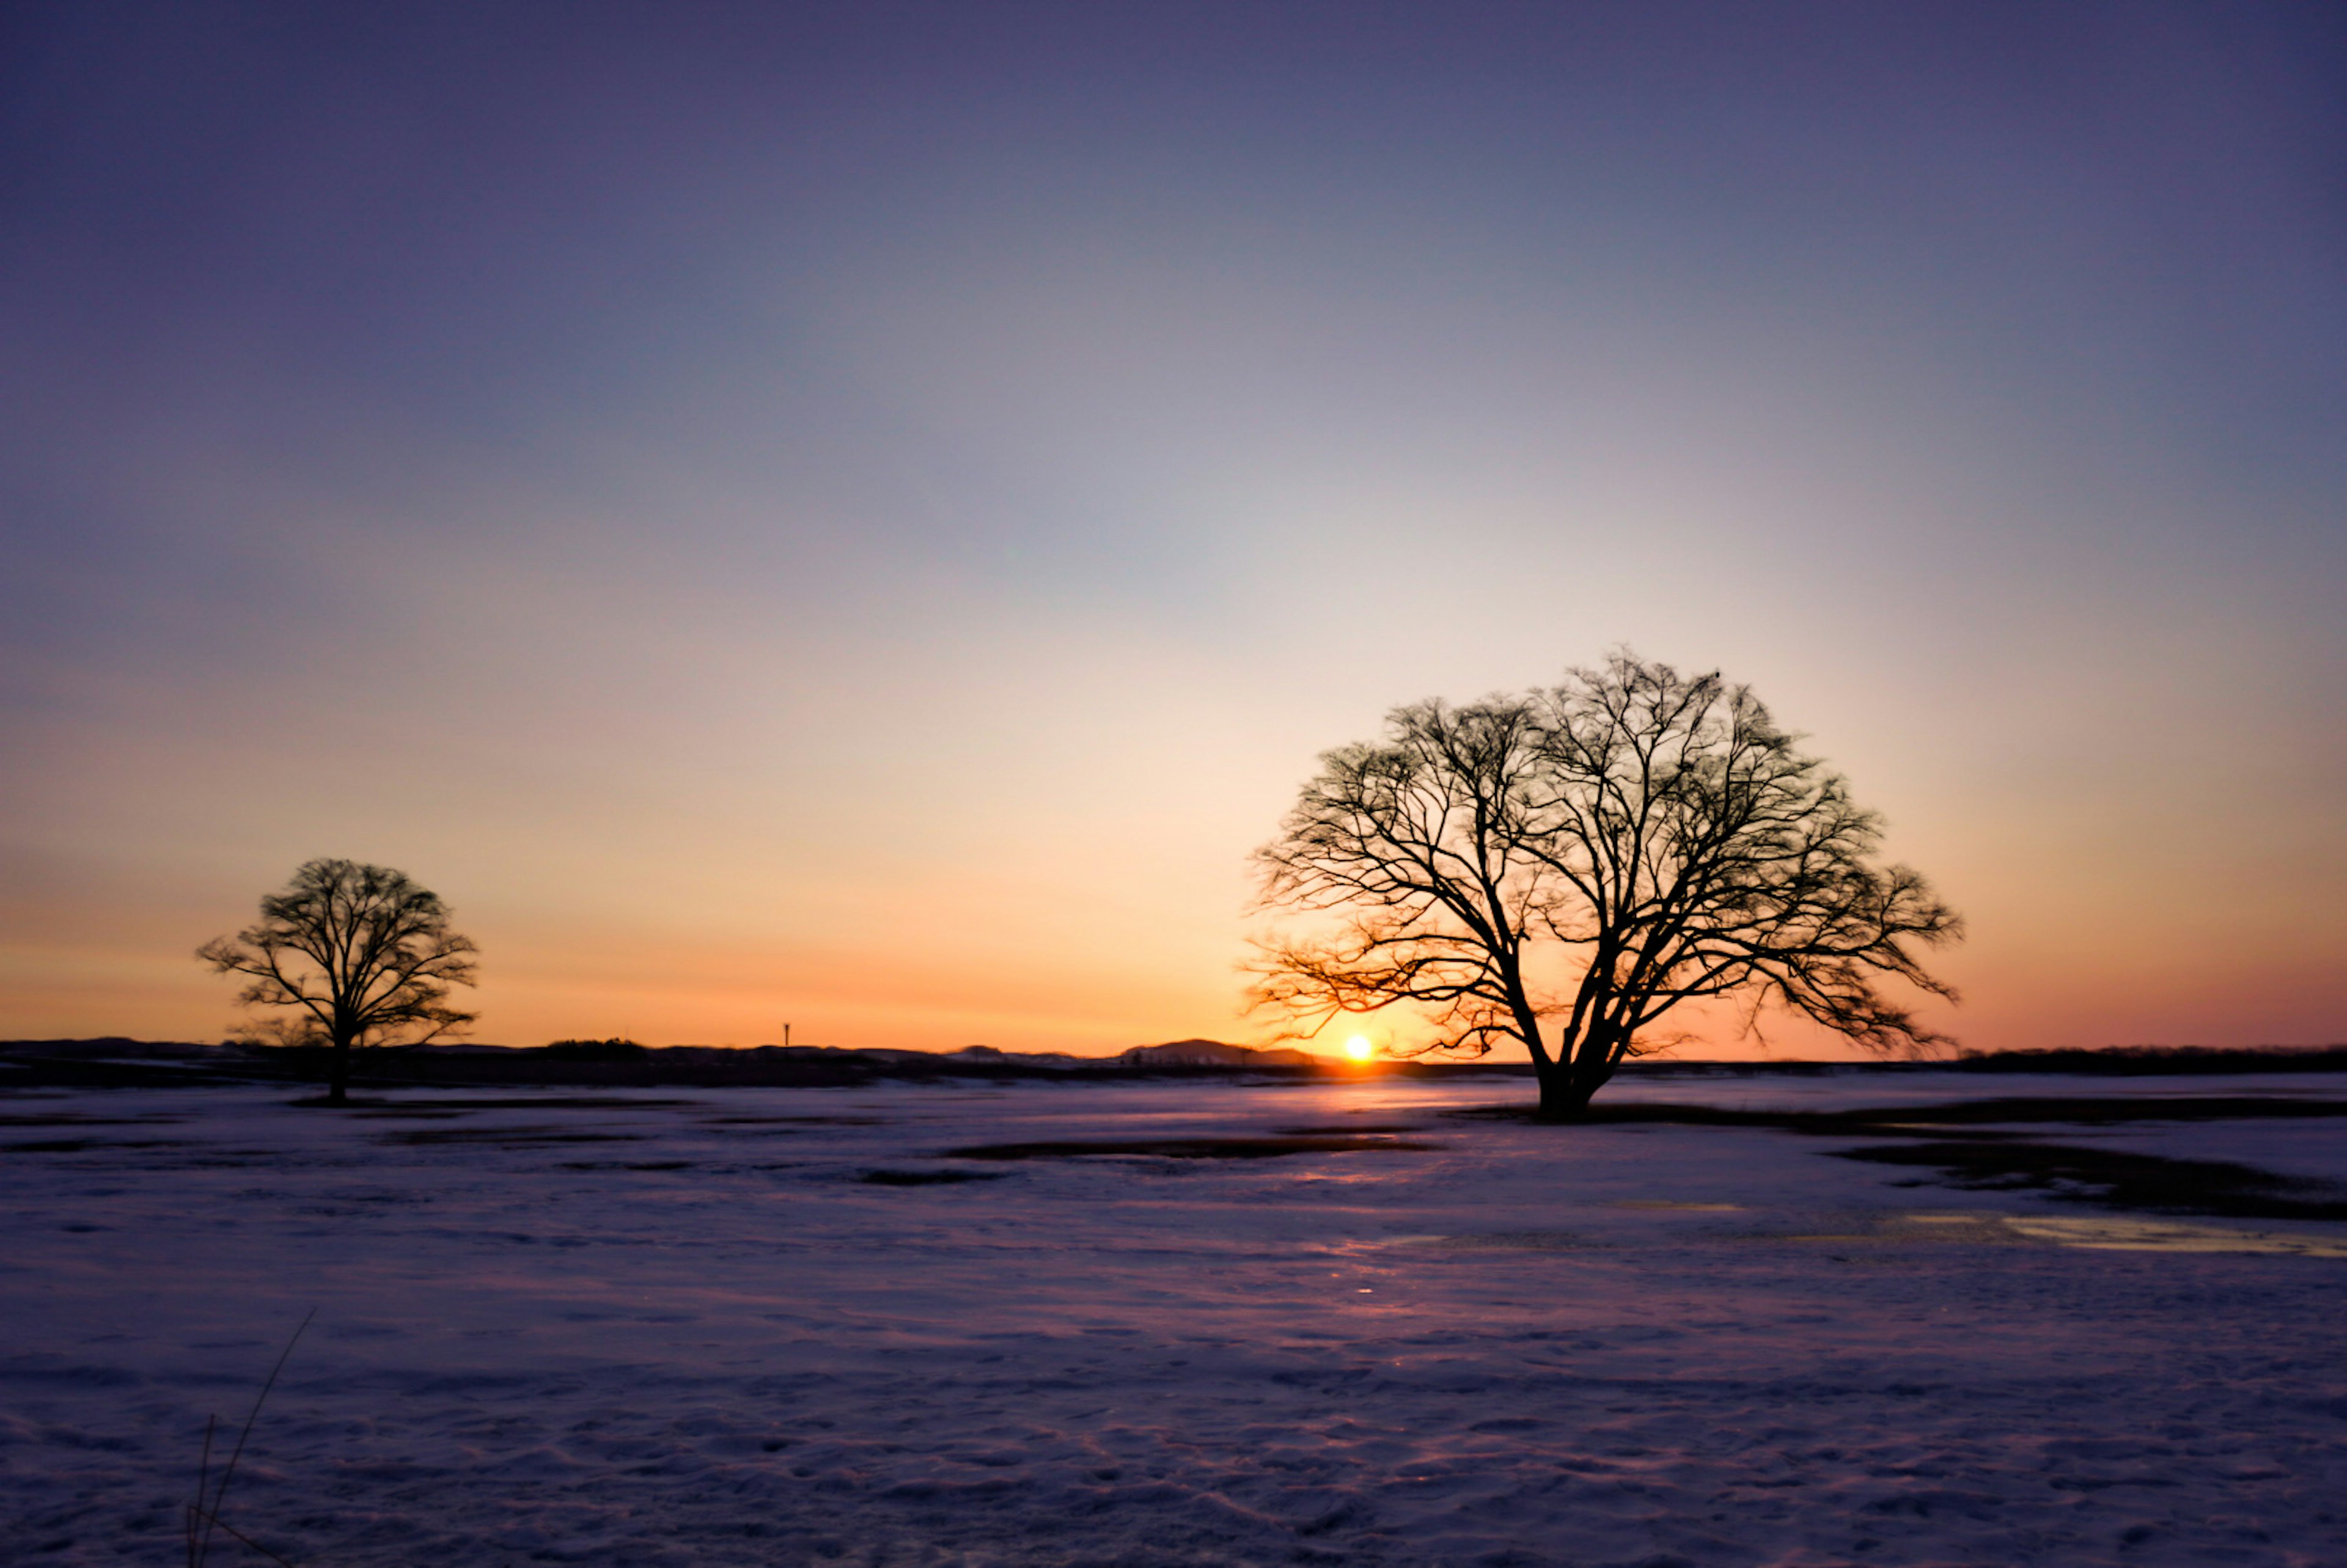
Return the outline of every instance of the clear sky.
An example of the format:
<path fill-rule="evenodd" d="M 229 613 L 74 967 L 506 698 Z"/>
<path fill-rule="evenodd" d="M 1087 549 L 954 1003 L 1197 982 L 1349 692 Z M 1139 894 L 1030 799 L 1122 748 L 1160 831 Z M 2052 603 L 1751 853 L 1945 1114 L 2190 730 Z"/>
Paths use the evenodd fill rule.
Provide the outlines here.
<path fill-rule="evenodd" d="M 1890 850 L 1932 876 L 1973 931 L 1942 966 L 1969 999 L 1926 1015 L 1974 1047 L 2347 1039 L 2347 12 L 2308 5 L 495 5 L 26 4 L 0 28 L 0 1033 L 217 1038 L 232 1009 L 190 954 L 314 855 L 396 865 L 445 896 L 484 951 L 479 1039 L 763 1042 L 1101 1050 L 1194 1034 L 1236 1039 L 1248 867 L 1322 748 L 1370 735 L 1393 703 L 1540 684 L 1616 645 L 1748 682 L 1890 818 Z"/>

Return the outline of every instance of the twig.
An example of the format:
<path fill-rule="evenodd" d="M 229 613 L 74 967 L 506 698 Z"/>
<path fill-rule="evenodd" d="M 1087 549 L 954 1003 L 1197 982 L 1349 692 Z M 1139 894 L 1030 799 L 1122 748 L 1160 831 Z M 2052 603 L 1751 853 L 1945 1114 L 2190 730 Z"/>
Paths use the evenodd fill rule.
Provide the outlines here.
<path fill-rule="evenodd" d="M 186 1561 L 189 1568 L 197 1568 L 199 1558 L 197 1526 L 201 1509 L 201 1503 L 209 1486 L 209 1465 L 217 1421 L 217 1415 L 208 1415 L 206 1431 L 200 1462 L 199 1483 L 196 1501 L 187 1506 L 185 1522 Z"/>
<path fill-rule="evenodd" d="M 216 1525 L 254 1551 L 286 1568 L 297 1568 L 292 1563 L 244 1534 L 235 1527 L 214 1515 L 206 1516 L 208 1523 Z M 196 1513 L 191 1507 L 190 1513 Z"/>
<path fill-rule="evenodd" d="M 200 1486 L 195 1512 L 203 1519 L 203 1528 L 194 1545 L 191 1568 L 200 1568 L 207 1559 L 213 1526 L 224 1529 L 250 1545 L 253 1543 L 219 1518 L 230 1485 L 259 1414 L 291 1353 L 318 1310 L 314 1307 L 292 1333 L 257 1396 L 218 1486 L 206 1507 Z M 207 1472 L 212 1430 L 209 1421 L 205 1450 Z"/>

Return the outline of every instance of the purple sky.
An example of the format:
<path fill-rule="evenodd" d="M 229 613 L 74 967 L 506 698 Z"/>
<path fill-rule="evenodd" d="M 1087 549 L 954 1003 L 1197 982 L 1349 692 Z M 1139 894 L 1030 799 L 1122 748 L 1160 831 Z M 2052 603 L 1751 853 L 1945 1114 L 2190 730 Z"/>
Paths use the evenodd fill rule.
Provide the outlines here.
<path fill-rule="evenodd" d="M 0 24 L 0 1034 L 217 1035 L 229 990 L 189 957 L 312 855 L 395 864 L 446 896 L 485 951 L 483 1040 L 766 1040 L 1099 1050 L 1193 1032 L 1235 1038 L 1246 866 L 1322 748 L 1368 735 L 1394 702 L 1541 683 L 1615 645 L 1747 681 L 1891 816 L 1892 852 L 1932 875 L 1974 931 L 1945 966 L 1970 1002 L 1932 1017 L 1975 1046 L 2347 1038 L 2347 14 L 2317 5 L 14 5 Z"/>

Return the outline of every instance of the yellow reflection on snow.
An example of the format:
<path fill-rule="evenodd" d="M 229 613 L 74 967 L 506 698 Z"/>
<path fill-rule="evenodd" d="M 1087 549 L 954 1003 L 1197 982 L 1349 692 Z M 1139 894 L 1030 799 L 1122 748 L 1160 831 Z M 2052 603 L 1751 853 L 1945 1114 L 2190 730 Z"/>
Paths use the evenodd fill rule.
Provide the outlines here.
<path fill-rule="evenodd" d="M 2118 1217 L 2006 1216 L 2004 1226 L 2029 1237 L 2069 1246 L 2093 1249 L 2196 1253 L 2248 1253 L 2347 1257 L 2347 1238 L 2302 1234 L 2263 1232 Z"/>

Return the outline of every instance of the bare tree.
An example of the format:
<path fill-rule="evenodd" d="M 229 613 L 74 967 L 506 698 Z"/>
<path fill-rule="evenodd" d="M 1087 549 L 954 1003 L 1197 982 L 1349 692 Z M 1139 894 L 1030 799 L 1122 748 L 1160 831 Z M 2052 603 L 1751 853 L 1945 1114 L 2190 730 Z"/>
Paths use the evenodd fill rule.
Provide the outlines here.
<path fill-rule="evenodd" d="M 1394 710 L 1382 741 L 1328 751 L 1274 841 L 1257 852 L 1262 907 L 1334 915 L 1336 930 L 1260 942 L 1254 1001 L 1316 1031 L 1338 1013 L 1412 1002 L 1428 1009 L 1440 1032 L 1426 1048 L 1481 1055 L 1506 1042 L 1522 1043 L 1536 1066 L 1542 1117 L 1577 1117 L 1625 1059 L 1672 1044 L 1649 1031 L 1675 1006 L 1692 999 L 1740 995 L 1748 1029 L 1771 1000 L 1881 1052 L 1946 1043 L 1875 989 L 1888 976 L 1952 1000 L 1956 993 L 1921 968 L 1914 948 L 1958 938 L 1963 923 L 1909 867 L 1876 866 L 1881 818 L 1853 804 L 1845 779 L 1800 749 L 1747 689 L 1616 651 L 1601 669 L 1573 671 L 1562 686 L 1454 706 L 1430 700 Z"/>
<path fill-rule="evenodd" d="M 396 870 L 340 859 L 315 859 L 298 867 L 285 891 L 262 897 L 260 920 L 239 933 L 206 943 L 196 955 L 217 973 L 241 975 L 249 981 L 237 999 L 244 1006 L 294 1009 L 292 1017 L 270 1021 L 258 1030 L 283 1043 L 331 1047 L 330 1103 L 345 1102 L 352 1051 L 356 1048 L 421 1044 L 473 1020 L 476 1016 L 446 1005 L 451 984 L 476 984 L 475 944 L 450 929 L 448 911 L 440 898 Z"/>

